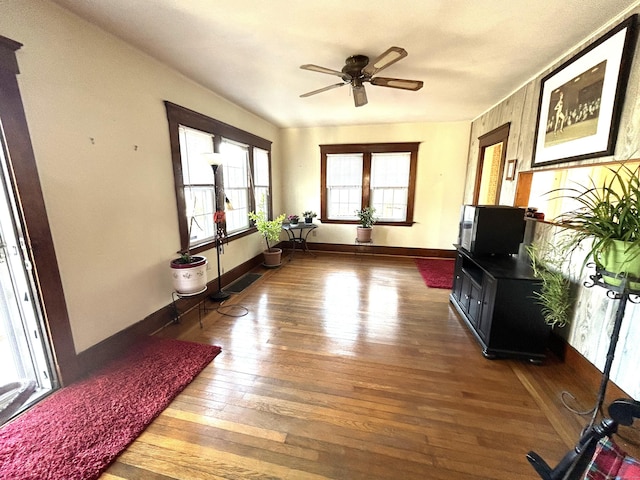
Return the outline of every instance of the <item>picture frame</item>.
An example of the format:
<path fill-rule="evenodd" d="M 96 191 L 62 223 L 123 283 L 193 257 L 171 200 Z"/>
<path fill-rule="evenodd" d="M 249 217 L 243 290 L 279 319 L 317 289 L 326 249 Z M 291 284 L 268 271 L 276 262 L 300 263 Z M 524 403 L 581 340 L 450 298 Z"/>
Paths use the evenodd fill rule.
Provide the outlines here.
<path fill-rule="evenodd" d="M 516 173 L 517 159 L 513 159 L 511 160 L 507 160 L 506 165 L 505 181 L 506 180 L 511 181 L 515 180 Z"/>
<path fill-rule="evenodd" d="M 635 45 L 637 26 L 637 15 L 633 15 L 618 25 L 592 44 L 544 77 L 541 81 L 532 163 L 532 167 L 610 155 L 614 153 L 619 123 Z"/>

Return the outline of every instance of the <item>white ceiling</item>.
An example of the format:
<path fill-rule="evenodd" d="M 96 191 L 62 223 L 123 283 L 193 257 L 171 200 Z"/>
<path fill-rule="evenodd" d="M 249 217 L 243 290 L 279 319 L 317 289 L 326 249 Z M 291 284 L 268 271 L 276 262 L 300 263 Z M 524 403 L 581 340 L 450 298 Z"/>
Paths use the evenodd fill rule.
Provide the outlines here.
<path fill-rule="evenodd" d="M 119 37 L 220 95 L 281 127 L 471 120 L 503 99 L 619 14 L 640 3 L 633 0 L 251 0 L 53 0 L 58 4 Z M 300 65 L 310 63 L 340 71 L 348 55 L 363 54 L 373 59 L 390 46 L 404 47 L 408 52 L 408 57 L 384 70 L 381 76 L 424 80 L 424 88 L 416 93 L 366 84 L 369 104 L 355 109 L 349 87 L 341 87 L 307 98 L 299 98 L 300 94 L 339 82 L 339 77 L 299 69 Z"/>

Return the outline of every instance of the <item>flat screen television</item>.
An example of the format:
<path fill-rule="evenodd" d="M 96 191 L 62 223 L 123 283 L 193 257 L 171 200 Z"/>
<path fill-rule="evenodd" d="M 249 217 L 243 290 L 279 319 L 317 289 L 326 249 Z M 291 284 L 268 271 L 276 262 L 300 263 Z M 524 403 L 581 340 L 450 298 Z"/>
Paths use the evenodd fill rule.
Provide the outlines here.
<path fill-rule="evenodd" d="M 525 228 L 525 208 L 496 205 L 463 205 L 461 214 L 458 243 L 461 248 L 474 255 L 505 255 L 517 253 L 523 240 Z"/>

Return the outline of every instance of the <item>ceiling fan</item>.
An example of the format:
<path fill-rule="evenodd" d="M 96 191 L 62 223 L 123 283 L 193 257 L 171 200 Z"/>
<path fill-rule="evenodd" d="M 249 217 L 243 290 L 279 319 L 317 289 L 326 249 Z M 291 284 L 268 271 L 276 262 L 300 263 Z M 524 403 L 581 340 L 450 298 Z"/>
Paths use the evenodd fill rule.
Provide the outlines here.
<path fill-rule="evenodd" d="M 398 47 L 391 47 L 371 62 L 366 55 L 356 55 L 348 57 L 345 62 L 345 66 L 339 71 L 311 64 L 300 65 L 301 69 L 338 76 L 342 78 L 342 82 L 300 95 L 300 97 L 307 97 L 349 84 L 352 88 L 355 106 L 359 107 L 367 104 L 367 98 L 364 86 L 365 81 L 373 85 L 407 90 L 416 91 L 422 88 L 423 81 L 383 77 L 372 77 L 377 73 L 408 55 L 405 49 Z"/>

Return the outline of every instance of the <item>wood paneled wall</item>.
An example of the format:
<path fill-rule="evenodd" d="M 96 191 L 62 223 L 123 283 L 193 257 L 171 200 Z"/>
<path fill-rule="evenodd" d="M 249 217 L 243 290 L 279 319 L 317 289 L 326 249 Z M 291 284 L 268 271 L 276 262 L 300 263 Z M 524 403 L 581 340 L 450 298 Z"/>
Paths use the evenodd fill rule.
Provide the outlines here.
<path fill-rule="evenodd" d="M 559 59 L 500 103 L 473 121 L 464 198 L 465 203 L 472 201 L 478 157 L 478 138 L 504 124 L 511 122 L 506 159 L 517 159 L 517 174 L 536 170 L 531 167 L 541 80 L 547 74 L 585 48 L 631 14 L 627 14 L 613 19 L 591 38 L 587 39 L 565 56 Z M 579 285 L 577 292 L 577 305 L 571 325 L 562 334 L 575 349 L 588 360 L 602 370 L 604 363 L 616 302 L 610 300 L 597 288 L 587 289 Z M 566 163 L 559 166 L 584 165 L 638 158 L 640 154 L 640 47 L 636 46 L 618 133 L 615 154 L 611 156 Z M 640 330 L 639 326 L 640 306 L 630 305 L 627 309 L 612 375 L 612 380 L 636 399 L 640 397 L 640 379 L 635 371 L 637 365 L 640 361 Z M 499 203 L 512 206 L 516 200 L 516 181 L 503 180 Z M 639 7 L 630 13 L 640 13 Z M 518 197 L 518 204 L 522 204 L 522 199 Z"/>

